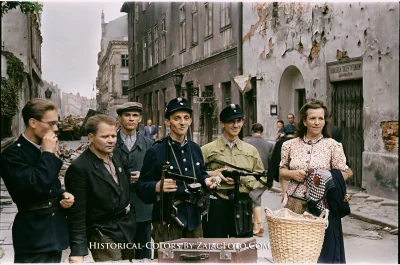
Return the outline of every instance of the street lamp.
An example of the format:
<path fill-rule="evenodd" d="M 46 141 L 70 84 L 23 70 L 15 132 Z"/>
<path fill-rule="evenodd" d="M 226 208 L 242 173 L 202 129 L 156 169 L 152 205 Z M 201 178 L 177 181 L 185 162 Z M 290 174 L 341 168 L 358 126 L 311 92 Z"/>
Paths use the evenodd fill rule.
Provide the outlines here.
<path fill-rule="evenodd" d="M 183 74 L 177 70 L 175 74 L 173 75 L 173 79 L 176 90 L 176 93 L 178 97 L 181 96 L 183 96 L 181 92 L 181 86 L 183 78 Z"/>
<path fill-rule="evenodd" d="M 51 89 L 50 91 L 48 87 L 46 91 L 45 90 L 45 95 L 46 99 L 50 99 L 52 94 L 52 93 Z"/>

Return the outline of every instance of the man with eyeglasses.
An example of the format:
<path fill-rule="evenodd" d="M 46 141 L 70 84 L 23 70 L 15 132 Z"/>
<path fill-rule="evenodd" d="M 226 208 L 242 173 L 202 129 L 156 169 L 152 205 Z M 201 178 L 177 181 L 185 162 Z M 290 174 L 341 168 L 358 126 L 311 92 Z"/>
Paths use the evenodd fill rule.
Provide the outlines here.
<path fill-rule="evenodd" d="M 203 216 L 203 233 L 205 238 L 253 237 L 252 224 L 252 202 L 249 193 L 253 190 L 264 186 L 252 176 L 241 176 L 240 180 L 239 193 L 237 198 L 241 205 L 247 205 L 248 218 L 237 218 L 235 213 L 233 196 L 237 196 L 234 193 L 234 180 L 230 177 L 225 178 L 220 170 L 225 167 L 218 160 L 247 170 L 251 172 L 262 172 L 264 169 L 259 153 L 255 147 L 239 139 L 238 136 L 244 123 L 245 116 L 241 107 L 237 104 L 231 104 L 222 110 L 219 116 L 223 132 L 222 137 L 212 142 L 205 145 L 201 148 L 206 166 L 210 170 L 215 170 L 207 172 L 211 176 L 216 176 L 220 177 L 222 181 L 220 186 L 218 186 L 215 195 L 210 195 L 210 207 L 207 216 Z M 241 222 L 247 225 L 240 234 L 237 233 L 236 222 Z"/>
<path fill-rule="evenodd" d="M 21 113 L 27 130 L 10 146 L 2 153 L 1 164 L 1 176 L 13 200 L 17 205 L 18 211 L 13 224 L 12 233 L 15 263 L 60 263 L 62 250 L 68 248 L 68 232 L 65 208 L 70 208 L 74 202 L 74 196 L 70 193 L 61 188 L 61 184 L 58 175 L 63 163 L 57 156 L 58 144 L 58 139 L 56 135 L 58 119 L 57 106 L 51 101 L 39 98 L 35 98 L 26 103 Z"/>

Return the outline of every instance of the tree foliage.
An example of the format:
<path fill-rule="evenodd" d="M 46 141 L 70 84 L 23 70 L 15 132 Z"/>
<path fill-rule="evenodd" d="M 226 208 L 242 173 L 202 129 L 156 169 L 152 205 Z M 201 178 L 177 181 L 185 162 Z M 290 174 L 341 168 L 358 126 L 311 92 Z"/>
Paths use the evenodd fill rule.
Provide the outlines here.
<path fill-rule="evenodd" d="M 18 112 L 19 98 L 19 92 L 22 88 L 23 82 L 26 80 L 27 74 L 24 70 L 24 66 L 21 60 L 16 57 L 13 53 L 6 51 L 1 51 L 1 53 L 7 60 L 7 73 L 9 77 L 8 79 L 1 77 L 1 115 L 5 116 L 12 117 Z"/>
<path fill-rule="evenodd" d="M 10 10 L 19 7 L 22 13 L 27 14 L 30 12 L 34 12 L 36 11 L 38 12 L 42 10 L 42 6 L 40 3 L 36 2 L 29 2 L 11 1 L 2 1 L 1 4 L 1 16 L 2 16 L 8 12 Z"/>

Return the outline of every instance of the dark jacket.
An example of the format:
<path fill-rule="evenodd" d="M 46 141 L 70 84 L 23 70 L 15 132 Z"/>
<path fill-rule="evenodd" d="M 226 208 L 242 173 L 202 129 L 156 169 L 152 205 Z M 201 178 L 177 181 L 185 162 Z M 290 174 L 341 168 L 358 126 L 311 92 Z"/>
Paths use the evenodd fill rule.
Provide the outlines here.
<path fill-rule="evenodd" d="M 60 251 L 68 247 L 68 235 L 66 215 L 66 210 L 59 206 L 43 209 L 29 211 L 24 209 L 24 205 L 54 198 L 62 199 L 62 195 L 65 191 L 61 187 L 58 177 L 59 172 L 62 166 L 62 161 L 52 153 L 48 152 L 42 152 L 35 146 L 21 135 L 18 140 L 11 145 L 2 153 L 1 166 L 1 176 L 13 201 L 17 204 L 18 212 L 15 218 L 12 229 L 13 243 L 15 253 L 22 254 L 56 251 Z"/>
<path fill-rule="evenodd" d="M 279 166 L 281 159 L 281 149 L 284 142 L 288 140 L 293 139 L 293 137 L 290 137 L 284 136 L 277 141 L 274 147 L 274 149 L 272 153 L 271 158 L 268 169 L 268 183 L 272 183 L 273 181 L 274 180 L 278 182 L 279 182 Z"/>
<path fill-rule="evenodd" d="M 139 132 L 137 135 L 137 139 L 135 144 L 130 151 L 128 149 L 122 140 L 120 130 L 117 135 L 117 142 L 116 147 L 114 150 L 114 155 L 119 156 L 124 166 L 125 171 L 128 179 L 130 179 L 131 173 L 129 172 L 135 171 L 139 171 L 142 167 L 144 158 L 146 151 L 153 145 L 153 141 L 143 136 L 143 133 Z M 143 203 L 136 193 L 136 189 L 137 183 L 131 183 L 130 186 L 130 198 L 131 204 L 135 206 L 136 214 L 136 221 L 139 222 L 149 221 L 152 217 L 152 213 L 153 205 Z"/>
<path fill-rule="evenodd" d="M 331 170 L 332 177 L 335 187 L 330 189 L 327 194 L 326 198 L 328 206 L 329 212 L 328 220 L 329 222 L 328 228 L 325 231 L 325 235 L 323 244 L 320 256 L 317 263 L 328 263 L 332 264 L 337 263 L 346 263 L 343 233 L 342 229 L 341 218 L 351 213 L 350 212 L 349 203 L 343 201 L 346 193 L 346 186 L 341 172 L 335 168 Z"/>
<path fill-rule="evenodd" d="M 136 224 L 134 208 L 132 208 L 128 215 L 114 220 L 110 220 L 116 213 L 123 212 L 125 207 L 130 204 L 129 182 L 124 172 L 122 164 L 118 159 L 113 157 L 112 161 L 115 167 L 119 182 L 118 186 L 101 159 L 88 148 L 75 160 L 71 164 L 66 172 L 65 181 L 66 188 L 75 196 L 75 205 L 68 212 L 68 225 L 70 238 L 71 256 L 82 256 L 88 254 L 87 243 L 87 237 L 93 233 L 104 234 L 112 238 L 115 242 L 122 243 L 132 243 L 135 234 Z"/>
<path fill-rule="evenodd" d="M 140 175 L 137 188 L 137 193 L 144 203 L 154 204 L 153 211 L 153 221 L 160 221 L 160 205 L 156 191 L 156 184 L 161 179 L 162 167 L 166 160 L 167 141 L 169 141 L 175 153 L 178 162 L 183 174 L 187 176 L 194 176 L 193 169 L 194 166 L 197 179 L 204 187 L 207 175 L 201 150 L 197 144 L 191 141 L 182 147 L 168 137 L 161 141 L 157 141 L 146 153 Z M 178 205 L 178 217 L 191 232 L 201 224 L 201 214 L 199 208 L 186 202 L 184 202 Z M 185 187 L 183 181 L 176 181 L 178 188 L 175 194 L 176 198 L 185 193 Z M 176 169 L 178 168 L 171 147 L 168 146 L 169 154 L 169 160 L 172 166 Z M 193 156 L 193 164 L 191 158 Z"/>
<path fill-rule="evenodd" d="M 150 134 L 150 129 L 148 125 L 147 124 L 144 128 L 144 137 L 151 139 L 153 139 L 153 136 L 157 134 L 157 129 L 155 125 L 151 125 L 151 132 Z"/>

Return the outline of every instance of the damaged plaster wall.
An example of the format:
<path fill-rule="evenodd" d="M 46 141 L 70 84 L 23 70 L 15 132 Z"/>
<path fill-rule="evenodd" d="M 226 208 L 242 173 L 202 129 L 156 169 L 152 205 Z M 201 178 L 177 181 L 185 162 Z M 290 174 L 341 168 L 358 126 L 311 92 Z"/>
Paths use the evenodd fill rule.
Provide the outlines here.
<path fill-rule="evenodd" d="M 297 68 L 303 76 L 307 99 L 314 98 L 324 100 L 329 108 L 331 107 L 331 92 L 332 86 L 328 79 L 326 64 L 353 58 L 361 58 L 363 65 L 362 76 L 364 104 L 363 109 L 364 147 L 363 158 L 363 187 L 373 194 L 397 198 L 398 182 L 397 173 L 398 147 L 388 149 L 381 125 L 382 122 L 398 121 L 399 73 L 399 3 L 275 3 L 244 3 L 243 13 L 243 52 L 245 56 L 243 62 L 244 74 L 264 77 L 257 80 L 258 108 L 258 121 L 265 126 L 265 137 L 269 140 L 273 140 L 276 132 L 276 121 L 281 118 L 287 123 L 286 113 L 291 112 L 297 114 L 297 105 L 295 93 L 290 76 L 286 75 L 284 82 L 289 84 L 290 88 L 280 92 L 282 85 L 282 76 L 288 67 Z M 278 104 L 278 116 L 270 116 L 270 104 Z M 391 136 L 396 143 L 397 132 Z"/>

